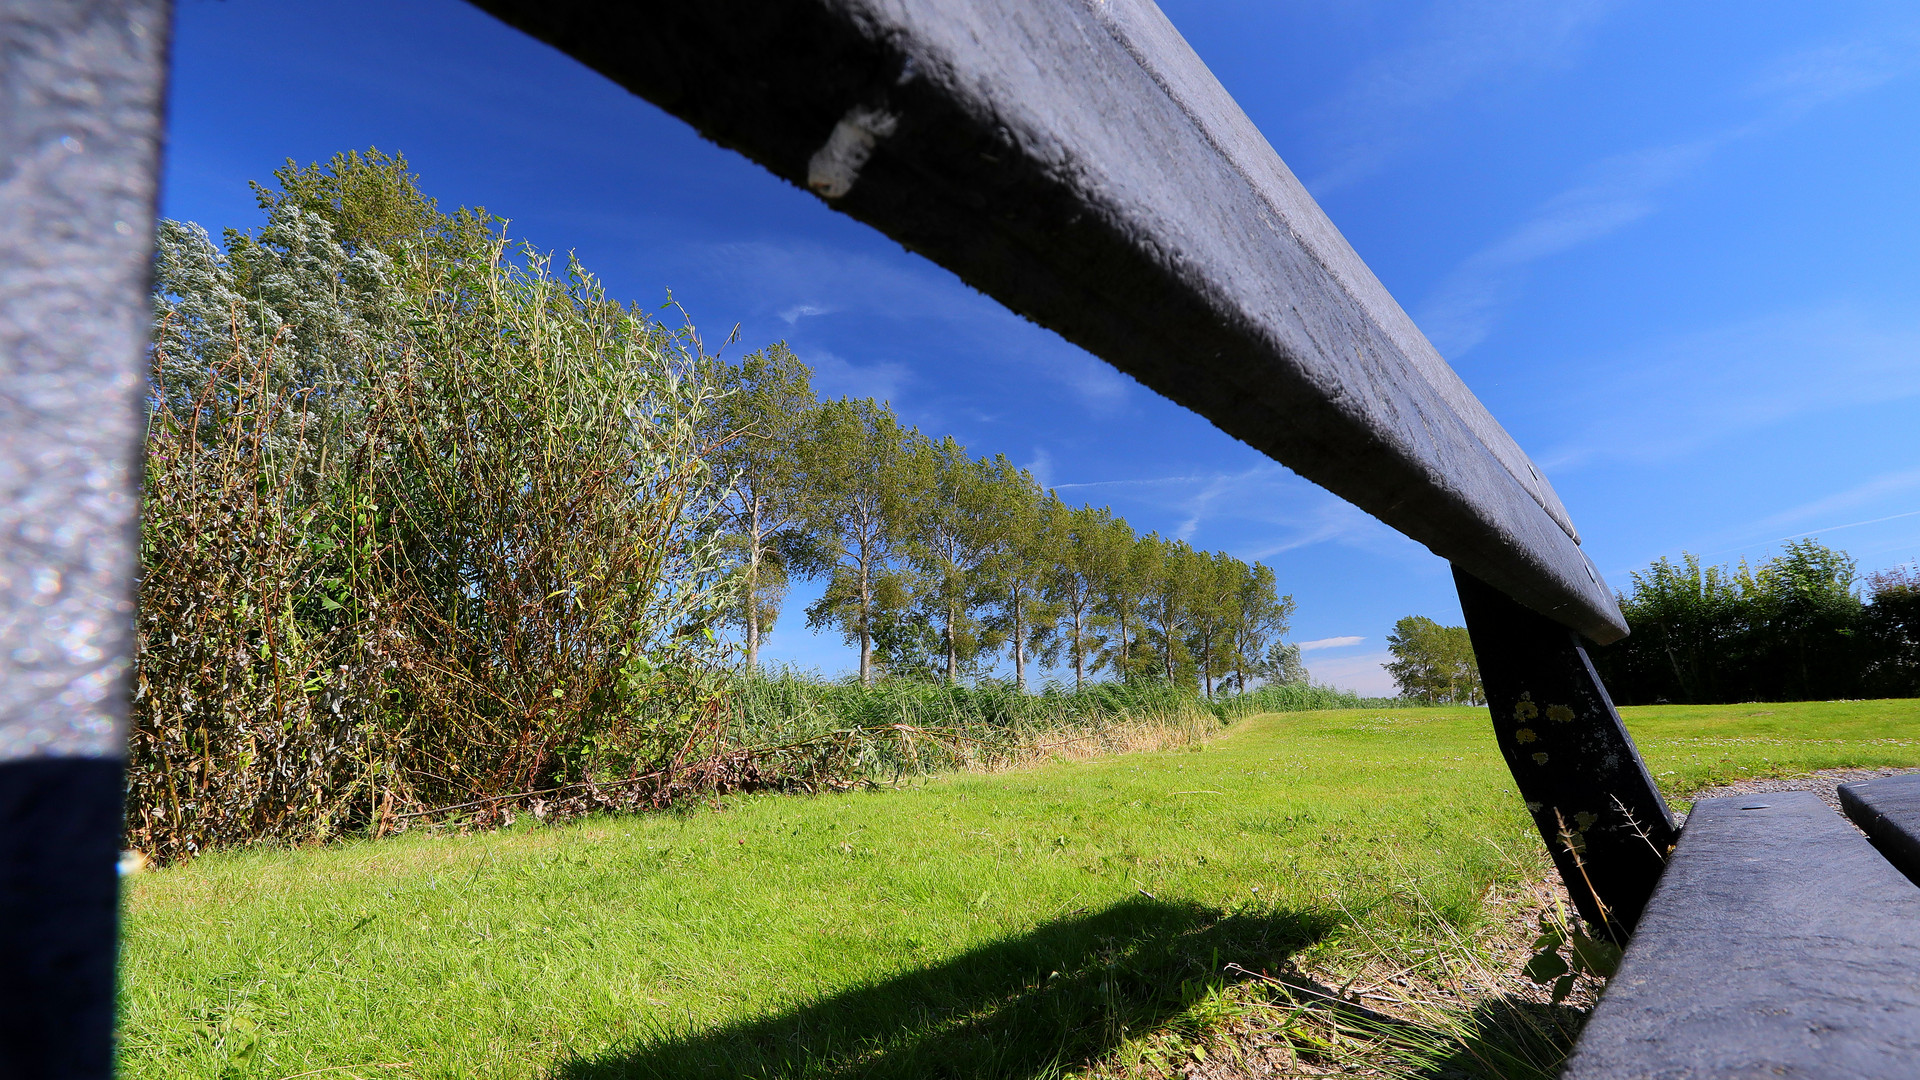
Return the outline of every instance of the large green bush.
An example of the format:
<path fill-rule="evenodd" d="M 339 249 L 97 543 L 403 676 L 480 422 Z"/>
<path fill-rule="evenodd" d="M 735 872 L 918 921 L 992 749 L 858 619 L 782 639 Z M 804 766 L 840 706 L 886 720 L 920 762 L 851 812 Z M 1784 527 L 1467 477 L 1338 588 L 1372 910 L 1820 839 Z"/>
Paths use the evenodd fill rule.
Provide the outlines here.
<path fill-rule="evenodd" d="M 658 797 L 720 732 L 713 669 L 722 652 L 708 627 L 721 596 L 719 532 L 699 433 L 714 392 L 698 378 L 698 340 L 610 300 L 576 264 L 559 273 L 544 259 L 488 233 L 479 214 L 440 215 L 414 188 L 402 162 L 373 156 L 280 173 L 281 189 L 261 192 L 269 221 L 256 235 L 229 233 L 223 250 L 195 226 L 165 222 L 160 233 L 129 807 L 130 842 L 165 859 L 228 841 L 320 837 L 359 827 L 385 828 L 410 813 L 498 796 L 591 781 L 601 802 Z"/>
<path fill-rule="evenodd" d="M 1920 618 L 1915 618 L 1915 578 L 1909 570 L 1870 574 L 1865 597 L 1858 590 L 1857 562 L 1845 553 L 1810 539 L 1787 544 L 1781 554 L 1756 565 L 1710 566 L 1688 553 L 1677 562 L 1664 558 L 1632 576 L 1632 591 L 1619 599 L 1632 633 L 1623 641 L 1591 653 L 1614 698 L 1625 704 L 1808 700 L 1920 695 Z"/>

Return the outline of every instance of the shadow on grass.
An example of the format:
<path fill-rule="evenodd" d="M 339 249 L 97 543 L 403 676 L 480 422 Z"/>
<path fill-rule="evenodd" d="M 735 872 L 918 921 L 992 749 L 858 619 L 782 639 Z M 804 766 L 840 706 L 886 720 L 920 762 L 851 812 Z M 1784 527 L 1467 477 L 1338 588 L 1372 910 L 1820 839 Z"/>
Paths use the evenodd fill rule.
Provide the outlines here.
<path fill-rule="evenodd" d="M 1128 1038 L 1172 1024 L 1214 985 L 1229 959 L 1249 968 L 1280 968 L 1288 955 L 1329 933 L 1336 920 L 1313 913 L 1228 914 L 1195 906 L 1137 898 L 1092 914 L 1070 916 L 1020 936 L 980 946 L 947 962 L 837 993 L 779 1015 L 689 1034 L 670 1035 L 597 1056 L 563 1061 L 551 1074 L 562 1080 L 746 1077 L 784 1078 L 957 1077 L 1020 1080 L 1055 1075 L 1097 1059 Z"/>

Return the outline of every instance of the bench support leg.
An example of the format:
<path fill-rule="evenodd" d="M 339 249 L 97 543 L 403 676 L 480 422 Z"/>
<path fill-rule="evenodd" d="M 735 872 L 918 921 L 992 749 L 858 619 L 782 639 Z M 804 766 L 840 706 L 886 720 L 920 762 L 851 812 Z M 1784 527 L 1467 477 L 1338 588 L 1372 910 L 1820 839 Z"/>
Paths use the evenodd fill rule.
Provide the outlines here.
<path fill-rule="evenodd" d="M 1657 882 L 1679 831 L 1576 634 L 1559 624 L 1524 607 L 1456 567 L 1454 574 L 1500 747 L 1521 794 L 1584 921 L 1622 944 L 1636 923 Z"/>
<path fill-rule="evenodd" d="M 45 1080 L 107 1080 L 114 1074 L 113 1020 L 126 731 L 134 643 L 139 501 L 152 304 L 153 228 L 166 93 L 171 0 L 0 0 L 0 269 L 0 1077 Z"/>

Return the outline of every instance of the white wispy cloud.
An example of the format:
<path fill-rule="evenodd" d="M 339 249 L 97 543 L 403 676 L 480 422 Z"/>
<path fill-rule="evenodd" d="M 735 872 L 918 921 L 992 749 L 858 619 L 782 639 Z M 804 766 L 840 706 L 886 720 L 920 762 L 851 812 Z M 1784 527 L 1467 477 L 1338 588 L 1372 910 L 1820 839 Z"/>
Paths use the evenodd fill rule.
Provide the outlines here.
<path fill-rule="evenodd" d="M 1443 355 L 1459 356 L 1486 339 L 1502 311 L 1517 297 L 1530 264 L 1605 236 L 1657 212 L 1657 194 L 1697 170 L 1727 138 L 1719 136 L 1675 145 L 1646 149 L 1608 159 L 1593 168 L 1590 179 L 1548 200 L 1527 220 L 1504 237 L 1470 256 L 1445 278 L 1421 306 L 1419 323 Z"/>
<path fill-rule="evenodd" d="M 965 289 L 955 289 L 947 272 L 927 263 L 884 258 L 831 245 L 793 239 L 775 241 L 743 241 L 695 245 L 687 248 L 687 257 L 744 286 L 749 294 L 760 298 L 758 313 L 792 322 L 806 316 L 854 310 L 879 310 L 897 318 L 969 321 L 1004 311 L 988 298 Z"/>
<path fill-rule="evenodd" d="M 1811 521 L 1832 517 L 1849 510 L 1856 510 L 1920 488 L 1920 467 L 1883 474 L 1849 488 L 1777 513 L 1755 524 L 1763 531 L 1805 525 Z M 1810 528 L 1806 533 L 1780 539 L 1791 539 L 1824 531 L 1833 531 L 1908 516 L 1907 512 L 1862 521 L 1833 524 Z"/>
<path fill-rule="evenodd" d="M 1757 112 L 1744 120 L 1693 138 L 1610 156 L 1589 167 L 1583 180 L 1544 202 L 1512 231 L 1464 259 L 1420 305 L 1417 321 L 1442 354 L 1457 358 L 1483 341 L 1497 324 L 1501 311 L 1518 298 L 1532 264 L 1602 238 L 1653 215 L 1661 209 L 1661 196 L 1702 170 L 1722 149 L 1794 122 L 1821 106 L 1854 96 L 1920 70 L 1920 24 L 1905 24 L 1885 29 L 1877 39 L 1831 43 L 1781 57 L 1746 89 L 1746 97 L 1758 100 Z"/>
<path fill-rule="evenodd" d="M 1920 28 L 1911 23 L 1889 27 L 1873 38 L 1825 43 L 1779 58 L 1748 87 L 1752 96 L 1775 101 L 1791 116 L 1833 101 L 1858 94 L 1899 78 L 1915 68 L 1914 46 L 1920 37 Z"/>
<path fill-rule="evenodd" d="M 1205 548 L 1212 527 L 1255 525 L 1257 534 L 1267 539 L 1256 545 L 1240 544 L 1230 552 L 1246 561 L 1267 560 L 1282 553 L 1322 543 L 1342 544 L 1398 559 L 1430 559 L 1424 549 L 1348 503 L 1274 462 L 1261 461 L 1246 469 L 1228 472 L 1067 482 L 1052 485 L 1057 492 L 1098 504 L 1108 498 L 1123 498 L 1129 505 L 1146 505 L 1178 522 L 1170 534 Z M 1249 530 L 1242 527 L 1227 530 L 1244 536 Z"/>
<path fill-rule="evenodd" d="M 1849 538 L 1844 547 L 1867 567 L 1875 565 L 1871 557 L 1887 552 L 1920 553 L 1920 508 L 1913 493 L 1920 492 L 1920 467 L 1884 473 L 1862 482 L 1774 513 L 1707 533 L 1687 550 L 1710 563 L 1735 554 L 1745 559 L 1763 559 L 1780 544 L 1896 522 L 1909 524 Z M 1621 569 L 1608 574 L 1609 579 L 1625 582 L 1638 567 Z"/>
<path fill-rule="evenodd" d="M 1708 560 L 1734 554 L 1759 558 L 1772 545 L 1920 517 L 1920 509 L 1908 495 L 1920 489 L 1920 469 L 1908 469 L 1883 474 L 1831 494 L 1706 536 L 1697 555 Z M 1875 538 L 1861 553 L 1898 549 L 1920 542 L 1920 534 L 1910 529 Z M 1857 518 L 1863 511 L 1871 516 Z M 1618 575 L 1624 581 L 1627 570 Z"/>
<path fill-rule="evenodd" d="M 1064 483 L 1051 485 L 1057 490 L 1143 487 L 1148 486 L 1193 484 L 1206 483 L 1210 476 L 1196 475 L 1166 477 L 1134 478 Z"/>
<path fill-rule="evenodd" d="M 779 317 L 789 325 L 793 325 L 801 318 L 830 314 L 832 309 L 823 306 L 811 304 L 797 304 L 779 313 Z"/>
<path fill-rule="evenodd" d="M 1605 460 L 1657 462 L 1737 434 L 1806 413 L 1920 397 L 1920 315 L 1870 311 L 1851 303 L 1833 303 L 1746 320 L 1708 330 L 1658 339 L 1567 367 L 1553 377 L 1570 382 L 1542 389 L 1541 399 L 1563 402 L 1554 427 L 1554 440 L 1536 458 L 1548 470 L 1570 469 Z"/>
<path fill-rule="evenodd" d="M 762 298 L 755 315 L 797 325 L 802 318 L 831 314 L 878 316 L 892 321 L 945 324 L 940 331 L 971 343 L 984 363 L 1019 364 L 1042 373 L 1062 387 L 1090 416 L 1109 419 L 1128 408 L 1135 383 L 1110 365 L 1078 349 L 1060 346 L 1056 340 L 1036 346 L 1031 326 L 990 297 L 957 285 L 951 273 L 917 257 L 906 262 L 804 241 L 758 241 L 706 245 L 689 256 L 705 264 L 709 273 L 725 276 L 750 295 Z"/>
<path fill-rule="evenodd" d="M 1076 350 L 1072 352 L 1051 351 L 1039 360 L 1039 366 L 1071 391 L 1088 412 L 1098 418 L 1109 418 L 1121 414 L 1129 405 L 1135 382 L 1109 364 L 1090 355 Z"/>
<path fill-rule="evenodd" d="M 1045 446 L 1036 446 L 1034 453 L 1034 457 L 1022 467 L 1030 474 L 1041 488 L 1049 488 L 1053 469 L 1053 458 Z"/>
<path fill-rule="evenodd" d="M 1292 516 L 1275 524 L 1283 526 L 1274 530 L 1279 538 L 1265 544 L 1236 552 L 1237 556 L 1249 562 L 1265 561 L 1287 552 L 1325 543 L 1338 544 L 1404 559 L 1424 560 L 1432 557 L 1425 548 L 1337 497 L 1326 494 L 1322 500 L 1297 505 Z"/>
<path fill-rule="evenodd" d="M 914 381 L 914 373 L 906 365 L 889 362 L 859 365 L 825 350 L 806 350 L 801 353 L 802 358 L 812 369 L 814 390 L 822 398 L 848 397 L 871 398 L 886 402 L 898 401 L 902 390 Z"/>
<path fill-rule="evenodd" d="M 1356 645 L 1367 639 L 1361 636 L 1339 636 L 1297 643 L 1298 649 L 1303 653 L 1331 649 L 1344 648 Z"/>
<path fill-rule="evenodd" d="M 1342 90 L 1316 113 L 1314 126 L 1339 140 L 1328 155 L 1333 163 L 1307 182 L 1319 196 L 1374 173 L 1411 146 L 1430 135 L 1433 117 L 1452 101 L 1476 90 L 1504 85 L 1564 65 L 1576 55 L 1594 27 L 1618 4 L 1605 0 L 1567 0 L 1549 5 L 1519 0 L 1443 0 L 1430 6 L 1402 47 L 1383 52 L 1350 76 Z"/>

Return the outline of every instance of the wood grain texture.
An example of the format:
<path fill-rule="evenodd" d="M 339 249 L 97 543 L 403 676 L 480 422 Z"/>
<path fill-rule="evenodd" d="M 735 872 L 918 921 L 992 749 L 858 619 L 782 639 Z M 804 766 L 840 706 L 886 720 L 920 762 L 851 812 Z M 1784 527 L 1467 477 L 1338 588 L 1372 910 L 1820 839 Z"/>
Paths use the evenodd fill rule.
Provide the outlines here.
<path fill-rule="evenodd" d="M 1562 1080 L 1730 1080 L 1781 1076 L 1815 1080 L 1905 1080 L 1915 1075 L 1920 1049 L 1920 891 L 1813 793 L 1800 791 L 1701 800 L 1695 804 L 1674 854 L 1626 954 L 1561 1075 Z"/>
<path fill-rule="evenodd" d="M 1678 833 L 1661 794 L 1576 635 L 1456 568 L 1456 587 L 1479 666 L 1497 743 L 1529 812 L 1580 915 L 1599 932 L 1625 944 L 1654 891 Z"/>
<path fill-rule="evenodd" d="M 1848 816 L 1892 864 L 1910 879 L 1920 885 L 1920 774 L 1908 774 L 1844 785 L 1837 792 L 1843 808 Z"/>
<path fill-rule="evenodd" d="M 1433 349 L 1172 26 L 1149 0 L 753 0 L 620 4 L 597 0 L 476 0 L 480 7 L 552 44 L 732 148 L 945 267 L 1015 311 L 1068 338 L 1537 611 L 1604 644 L 1627 630 L 1611 593 L 1580 548 L 1566 511 L 1537 470 Z"/>
<path fill-rule="evenodd" d="M 148 296 L 171 5 L 163 0 L 0 0 L 0 606 L 0 762 L 34 757 L 123 757 L 132 641 L 139 483 L 151 301 Z"/>
<path fill-rule="evenodd" d="M 169 0 L 0 0 L 0 1076 L 103 1080 L 112 1074 L 119 849 L 136 575 L 140 469 L 150 314 L 149 286 L 171 10 Z"/>

